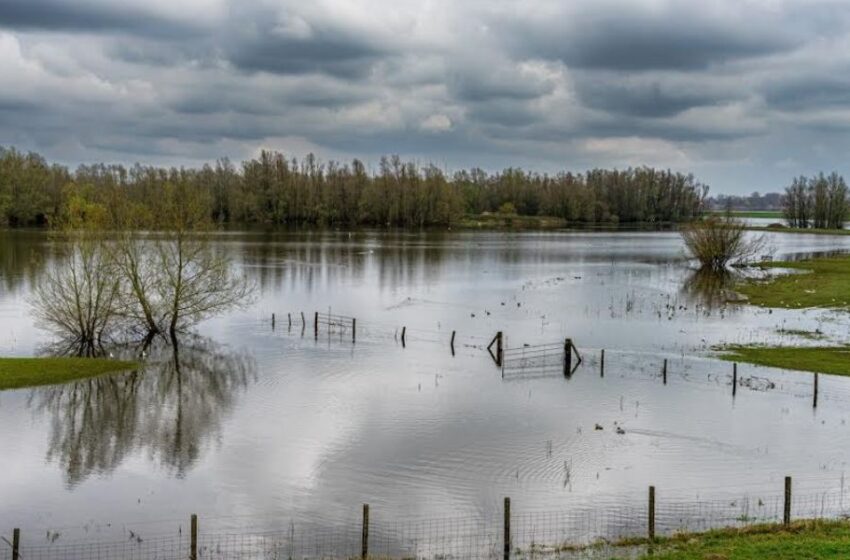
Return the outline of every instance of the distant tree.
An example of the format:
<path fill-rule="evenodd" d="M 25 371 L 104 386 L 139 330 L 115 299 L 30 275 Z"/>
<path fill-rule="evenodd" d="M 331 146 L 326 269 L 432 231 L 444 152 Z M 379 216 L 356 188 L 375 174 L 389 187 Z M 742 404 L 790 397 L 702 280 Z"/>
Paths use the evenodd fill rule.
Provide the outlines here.
<path fill-rule="evenodd" d="M 789 187 L 786 188 L 784 211 L 785 217 L 790 227 L 803 228 L 809 227 L 811 215 L 811 199 L 809 181 L 806 177 L 801 176 L 794 179 Z"/>
<path fill-rule="evenodd" d="M 550 215 L 578 222 L 677 222 L 698 216 L 704 208 L 708 188 L 689 175 L 645 167 L 616 170 L 593 169 L 583 174 L 565 172 L 550 176 L 512 167 L 491 175 L 478 168 L 455 173 L 450 179 L 436 166 L 403 161 L 397 156 L 381 158 L 377 173 L 369 174 L 362 162 L 356 160 L 347 165 L 331 161 L 323 164 L 310 154 L 300 162 L 276 152 L 262 151 L 258 157 L 246 161 L 238 168 L 225 159 L 196 170 L 135 165 L 131 167 L 99 164 L 78 167 L 73 173 L 60 166 L 49 166 L 39 155 L 0 149 L 0 225 L 16 226 L 51 223 L 69 208 L 68 193 L 76 193 L 89 202 L 102 205 L 115 222 L 125 203 L 144 215 L 147 228 L 168 229 L 157 207 L 169 185 L 184 184 L 197 198 L 210 224 L 265 224 L 270 225 L 333 224 L 417 227 L 451 224 L 463 215 L 497 211 L 505 202 L 513 203 L 519 215 Z"/>
<path fill-rule="evenodd" d="M 812 228 L 823 229 L 827 227 L 830 212 L 829 205 L 830 200 L 828 194 L 828 183 L 823 172 L 809 180 L 809 194 L 811 202 Z"/>
<path fill-rule="evenodd" d="M 847 207 L 848 203 L 847 198 L 848 192 L 848 188 L 843 177 L 834 172 L 827 177 L 827 187 L 829 202 L 829 214 L 827 220 L 827 227 L 833 229 L 843 229 L 847 216 Z"/>
<path fill-rule="evenodd" d="M 498 212 L 503 215 L 517 215 L 517 210 L 513 203 L 509 202 L 504 202 L 499 208 Z"/>

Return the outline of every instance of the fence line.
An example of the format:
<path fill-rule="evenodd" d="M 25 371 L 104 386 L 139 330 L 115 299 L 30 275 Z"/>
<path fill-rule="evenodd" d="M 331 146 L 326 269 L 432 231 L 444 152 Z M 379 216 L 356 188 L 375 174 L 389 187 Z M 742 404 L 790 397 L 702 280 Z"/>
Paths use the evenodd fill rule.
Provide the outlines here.
<path fill-rule="evenodd" d="M 204 517 L 190 516 L 188 533 L 181 526 L 176 533 L 144 538 L 130 531 L 124 540 L 72 543 L 51 540 L 49 530 L 47 538 L 15 529 L 0 541 L 0 560 L 69 560 L 101 558 L 110 560 L 282 559 L 345 558 L 413 558 L 420 559 L 479 558 L 508 560 L 535 556 L 578 557 L 593 552 L 584 546 L 608 543 L 606 554 L 631 551 L 613 545 L 621 539 L 641 539 L 647 544 L 659 537 L 684 532 L 691 533 L 720 528 L 737 528 L 763 524 L 789 524 L 795 519 L 847 519 L 850 509 L 844 505 L 844 489 L 793 497 L 790 477 L 786 477 L 782 493 L 732 500 L 666 501 L 663 488 L 650 487 L 647 501 L 642 505 L 624 505 L 606 508 L 585 506 L 566 511 L 538 511 L 517 509 L 507 497 L 501 509 L 484 516 L 418 520 L 384 519 L 364 503 L 360 522 L 333 526 L 290 522 L 282 529 L 223 533 L 203 530 Z"/>
<path fill-rule="evenodd" d="M 648 361 L 637 360 L 631 370 L 659 378 L 664 386 L 671 379 L 716 386 L 728 385 L 733 398 L 737 397 L 739 387 L 759 391 L 777 391 L 810 398 L 813 408 L 817 408 L 819 402 L 850 400 L 850 389 L 842 391 L 832 387 L 832 394 L 822 394 L 818 374 L 813 372 L 810 382 L 784 380 L 781 386 L 767 378 L 754 375 L 738 376 L 738 364 L 727 363 L 725 372 L 708 372 L 704 380 L 696 378 L 692 372 L 693 364 L 704 362 L 718 365 L 723 361 L 710 357 L 686 356 L 682 353 L 664 355 L 654 352 L 607 349 L 609 358 L 606 365 L 606 348 L 583 348 L 581 352 L 592 352 L 586 365 L 598 371 L 601 378 L 605 375 L 606 367 L 619 366 L 619 372 L 622 377 L 622 361 L 616 360 L 617 356 L 646 357 Z M 483 341 L 490 340 L 490 344 L 463 344 L 464 347 L 487 351 L 500 369 L 504 380 L 535 379 L 557 375 L 559 362 L 563 367 L 559 369 L 568 379 L 584 362 L 578 347 L 570 337 L 562 342 L 543 343 L 510 348 L 504 347 L 504 335 L 501 330 L 491 339 L 475 335 L 462 335 L 467 339 Z M 350 332 L 350 343 L 355 343 L 358 335 L 384 340 L 393 340 L 406 349 L 408 341 L 445 344 L 454 357 L 458 334 L 456 330 L 448 331 L 412 328 L 405 325 L 393 327 L 378 321 L 359 321 L 353 317 L 329 312 L 287 313 L 287 330 L 291 332 L 293 323 L 297 329 L 299 323 L 304 336 L 308 324 L 312 324 L 314 337 L 318 339 L 321 330 L 326 330 L 328 335 L 338 334 L 341 342 L 345 340 L 344 335 Z M 275 329 L 276 315 L 272 312 L 271 325 Z M 436 339 L 422 336 L 418 334 L 437 335 Z M 392 334 L 382 329 L 396 329 Z M 578 361 L 572 362 L 573 352 Z M 796 372 L 802 380 L 802 372 Z M 409 333 L 415 334 L 413 340 Z"/>

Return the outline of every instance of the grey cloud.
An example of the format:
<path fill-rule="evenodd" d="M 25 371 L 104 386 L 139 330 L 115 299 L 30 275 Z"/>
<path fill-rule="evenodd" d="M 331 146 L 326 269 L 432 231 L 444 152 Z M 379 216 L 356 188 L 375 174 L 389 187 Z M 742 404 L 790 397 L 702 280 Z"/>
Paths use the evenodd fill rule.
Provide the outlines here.
<path fill-rule="evenodd" d="M 686 88 L 679 84 L 670 84 L 661 79 L 631 81 L 620 74 L 607 73 L 604 77 L 592 73 L 580 74 L 575 83 L 576 91 L 583 105 L 587 107 L 621 115 L 652 118 L 669 117 L 695 107 L 714 105 L 735 98 L 729 92 L 712 91 L 709 87 L 697 88 Z"/>
<path fill-rule="evenodd" d="M 592 156 L 576 148 L 589 139 L 635 139 L 683 154 L 721 191 L 735 179 L 739 160 L 746 159 L 748 178 L 789 158 L 806 162 L 842 161 L 846 152 L 850 83 L 844 76 L 850 65 L 850 6 L 824 0 L 779 3 L 766 15 L 757 1 L 727 0 L 702 4 L 681 0 L 577 0 L 568 3 L 545 0 L 527 0 L 522 10 L 507 2 L 470 3 L 435 0 L 436 11 L 411 3 L 390 3 L 359 19 L 333 2 L 309 3 L 292 0 L 222 0 L 224 18 L 199 18 L 198 23 L 171 18 L 136 0 L 0 0 L 0 70 L 12 78 L 0 81 L 0 144 L 77 157 L 179 162 L 179 158 L 243 157 L 282 138 L 297 138 L 304 145 L 374 161 L 382 154 L 397 153 L 449 165 L 498 167 L 532 162 L 542 170 L 559 169 L 573 161 L 593 165 Z M 424 130 L 421 124 L 432 117 L 451 119 L 451 128 L 437 132 Z M 770 186 L 748 182 L 746 190 Z"/>
<path fill-rule="evenodd" d="M 148 12 L 129 5 L 94 3 L 83 0 L 3 0 L 0 4 L 0 28 L 58 31 L 75 31 L 125 33 L 153 36 L 182 35 L 194 35 L 196 29 L 192 26 L 159 17 Z"/>
<path fill-rule="evenodd" d="M 850 108 L 850 80 L 842 75 L 820 76 L 811 77 L 803 75 L 779 82 L 774 82 L 765 86 L 764 97 L 767 103 L 773 107 L 785 111 L 802 111 L 813 108 L 834 108 L 839 107 Z"/>
<path fill-rule="evenodd" d="M 600 2 L 542 22 L 519 19 L 498 19 L 493 22 L 497 35 L 505 35 L 514 51 L 530 56 L 561 60 L 567 65 L 582 68 L 633 71 L 665 69 L 680 70 L 695 70 L 736 59 L 786 52 L 803 43 L 803 38 L 791 29 L 768 28 L 757 20 L 740 22 L 729 19 L 702 17 L 700 5 L 692 2 L 680 3 L 667 10 L 641 9 L 633 5 Z"/>
<path fill-rule="evenodd" d="M 260 71 L 278 74 L 298 74 L 321 73 L 350 78 L 365 77 L 377 61 L 388 54 L 374 45 L 365 37 L 357 36 L 344 30 L 313 27 L 308 37 L 284 36 L 276 32 L 272 24 L 255 23 L 251 29 L 239 32 L 235 40 L 228 45 L 226 56 L 235 67 L 247 71 Z"/>
<path fill-rule="evenodd" d="M 510 66 L 503 68 L 495 68 L 488 66 L 481 68 L 475 68 L 471 65 L 454 69 L 448 76 L 449 91 L 462 101 L 477 102 L 488 101 L 493 99 L 526 100 L 533 99 L 551 93 L 553 86 L 551 82 L 523 75 Z"/>

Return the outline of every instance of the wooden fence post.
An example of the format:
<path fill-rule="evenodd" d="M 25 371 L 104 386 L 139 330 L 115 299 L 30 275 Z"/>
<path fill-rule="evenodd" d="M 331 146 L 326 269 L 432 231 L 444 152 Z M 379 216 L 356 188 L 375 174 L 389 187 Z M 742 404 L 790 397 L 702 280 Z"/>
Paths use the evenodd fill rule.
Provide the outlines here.
<path fill-rule="evenodd" d="M 814 373 L 814 385 L 813 404 L 813 408 L 817 408 L 818 400 L 818 391 L 819 393 L 818 382 L 819 378 L 818 373 Z"/>
<path fill-rule="evenodd" d="M 352 318 L 352 343 L 356 343 L 356 318 Z"/>
<path fill-rule="evenodd" d="M 511 521 L 510 498 L 505 496 L 504 501 L 503 541 L 504 543 L 503 556 L 503 560 L 509 560 L 511 555 L 512 542 L 511 533 Z"/>
<path fill-rule="evenodd" d="M 20 528 L 13 528 L 12 549 L 12 560 L 20 560 Z"/>
<path fill-rule="evenodd" d="M 190 545 L 190 560 L 197 560 L 198 556 L 198 520 L 196 514 L 191 514 Z"/>
<path fill-rule="evenodd" d="M 368 556 L 369 526 L 369 505 L 363 503 L 361 545 L 361 558 L 365 560 Z"/>
<path fill-rule="evenodd" d="M 736 396 L 737 386 L 737 368 L 738 364 L 737 363 L 733 363 L 733 379 L 732 396 L 734 397 Z"/>
<path fill-rule="evenodd" d="M 783 523 L 786 527 L 790 525 L 791 521 L 791 510 L 792 488 L 792 480 L 790 476 L 785 476 L 784 499 L 784 504 Z"/>
<path fill-rule="evenodd" d="M 450 343 L 451 351 L 453 357 L 455 354 L 455 349 L 454 344 L 456 335 L 456 331 L 452 331 L 452 333 Z"/>
<path fill-rule="evenodd" d="M 288 323 L 288 327 L 290 330 L 292 326 L 292 322 L 291 313 L 287 313 Z"/>
<path fill-rule="evenodd" d="M 501 366 L 503 362 L 503 335 L 502 331 L 497 331 L 497 365 Z"/>
<path fill-rule="evenodd" d="M 650 485 L 649 490 L 648 519 L 648 538 L 650 543 L 655 542 L 655 508 L 656 504 L 655 495 L 655 487 Z"/>
<path fill-rule="evenodd" d="M 276 321 L 275 320 L 275 313 L 272 313 L 271 320 L 272 330 L 274 330 Z"/>
<path fill-rule="evenodd" d="M 407 347 L 406 346 L 406 326 L 403 326 L 401 336 L 401 340 L 403 348 Z"/>
<path fill-rule="evenodd" d="M 564 343 L 564 376 L 569 376 L 572 369 L 572 340 L 569 338 L 565 338 Z"/>
<path fill-rule="evenodd" d="M 667 383 L 667 367 L 668 361 L 665 357 L 663 364 L 662 377 L 663 375 L 663 384 L 666 385 Z"/>
<path fill-rule="evenodd" d="M 318 316 L 318 312 L 315 312 L 314 317 L 314 338 L 318 338 L 319 329 Z"/>
<path fill-rule="evenodd" d="M 600 377 L 604 377 L 605 357 L 605 350 L 603 349 L 601 350 L 600 359 Z"/>

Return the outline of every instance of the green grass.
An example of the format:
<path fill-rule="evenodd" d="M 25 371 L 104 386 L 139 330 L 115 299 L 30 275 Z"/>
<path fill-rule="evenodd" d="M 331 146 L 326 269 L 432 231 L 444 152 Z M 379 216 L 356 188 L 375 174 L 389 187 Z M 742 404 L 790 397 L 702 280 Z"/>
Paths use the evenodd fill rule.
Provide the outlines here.
<path fill-rule="evenodd" d="M 850 347 L 846 346 L 831 347 L 827 346 L 809 347 L 780 347 L 760 345 L 732 345 L 722 347 L 720 357 L 726 361 L 742 362 L 785 369 L 837 375 L 850 375 Z"/>
<path fill-rule="evenodd" d="M 781 335 L 793 336 L 810 340 L 818 340 L 826 338 L 826 335 L 822 332 L 818 330 L 814 331 L 811 331 L 799 329 L 786 329 L 782 328 L 775 331 Z"/>
<path fill-rule="evenodd" d="M 743 218 L 760 218 L 783 219 L 783 211 L 734 211 L 734 210 L 729 213 L 732 217 Z M 728 212 L 720 210 L 718 211 L 711 211 L 709 214 L 720 216 L 725 216 Z"/>
<path fill-rule="evenodd" d="M 767 226 L 747 226 L 746 230 L 754 231 L 758 231 L 778 233 L 800 234 L 817 235 L 850 235 L 850 230 L 846 229 L 825 229 L 803 228 L 792 228 L 780 223 L 778 226 L 769 225 Z"/>
<path fill-rule="evenodd" d="M 697 534 L 686 534 L 666 539 L 661 539 L 652 552 L 641 558 L 660 560 L 834 560 L 850 558 L 850 524 L 846 521 L 809 521 L 793 523 L 788 529 L 778 525 L 757 526 L 741 529 L 726 529 Z"/>
<path fill-rule="evenodd" d="M 749 280 L 741 282 L 736 286 L 736 291 L 746 296 L 751 304 L 768 307 L 795 309 L 818 307 L 823 308 L 850 308 L 850 255 L 793 262 L 774 261 L 760 264 L 760 268 L 785 268 L 803 272 L 776 276 L 763 280 Z"/>
<path fill-rule="evenodd" d="M 476 229 L 474 228 L 489 229 L 552 229 L 563 228 L 567 226 L 566 220 L 556 217 L 544 216 L 507 215 L 496 213 L 489 214 L 467 215 L 455 225 L 458 227 Z"/>
<path fill-rule="evenodd" d="M 16 389 L 20 388 L 63 383 L 84 378 L 125 371 L 136 368 L 138 364 L 134 362 L 97 358 L 0 358 L 0 390 Z"/>

